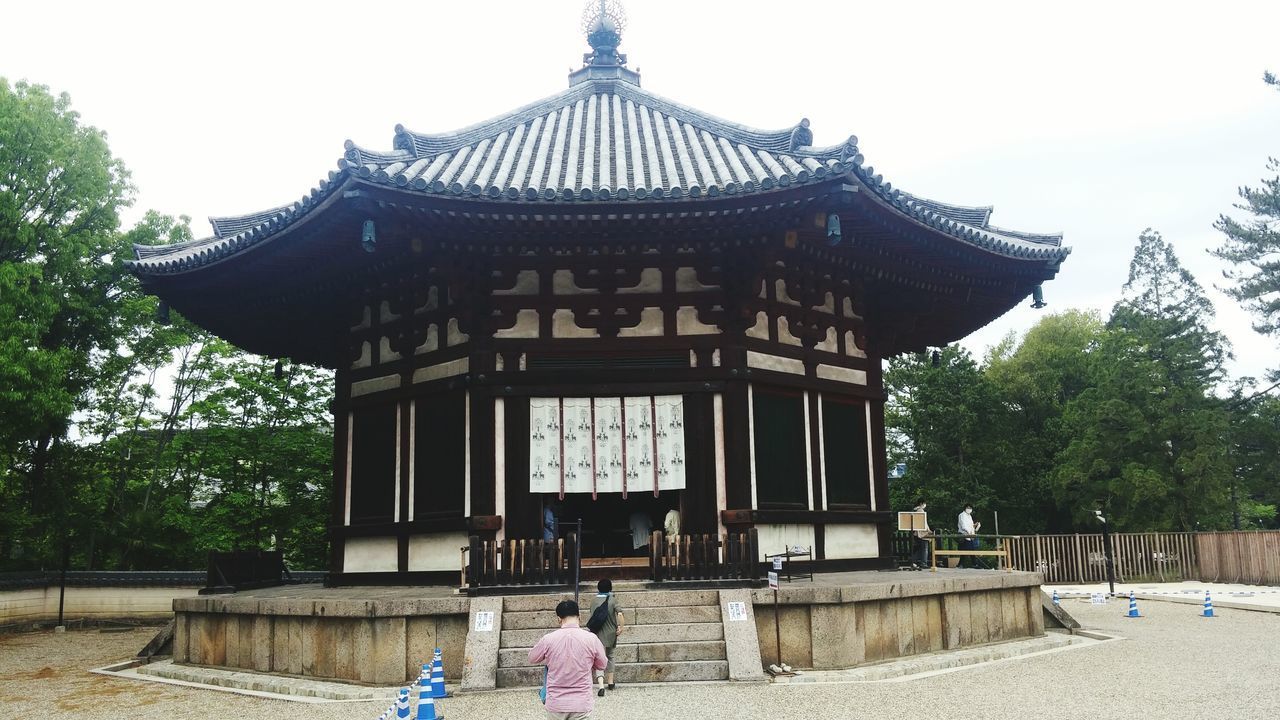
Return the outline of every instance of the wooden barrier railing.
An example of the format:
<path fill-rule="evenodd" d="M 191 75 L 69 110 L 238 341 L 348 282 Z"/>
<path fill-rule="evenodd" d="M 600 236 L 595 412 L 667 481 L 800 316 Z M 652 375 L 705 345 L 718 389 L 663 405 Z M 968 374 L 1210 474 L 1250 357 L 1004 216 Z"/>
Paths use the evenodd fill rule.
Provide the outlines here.
<path fill-rule="evenodd" d="M 1209 582 L 1233 582 L 1251 584 L 1280 585 L 1280 531 L 1229 531 L 1220 532 L 1112 533 L 1112 542 L 1116 580 L 1123 582 L 1198 580 Z M 1012 536 L 1007 538 L 1013 569 L 1040 572 L 1046 583 L 1093 583 L 1106 581 L 1106 556 L 1102 534 Z"/>
<path fill-rule="evenodd" d="M 667 537 L 662 531 L 654 531 L 650 538 L 650 562 L 651 578 L 655 581 L 725 580 L 757 580 L 761 578 L 760 559 L 757 530 L 753 528 L 743 532 L 731 532 L 724 535 L 704 534 L 685 534 Z"/>
<path fill-rule="evenodd" d="M 573 585 L 577 570 L 576 533 L 570 533 L 565 538 L 549 541 L 538 539 L 508 539 L 501 542 L 482 540 L 477 536 L 471 536 L 465 550 L 462 583 L 465 587 L 537 585 L 546 586 Z"/>
<path fill-rule="evenodd" d="M 1200 560 L 1200 579 L 1204 581 L 1270 585 L 1280 585 L 1280 531 L 1233 531 L 1201 533 L 1196 534 L 1196 545 Z"/>
<path fill-rule="evenodd" d="M 1015 536 L 1007 539 L 1013 569 L 1039 572 L 1047 583 L 1094 583 L 1107 581 L 1105 545 L 1101 534 Z M 1194 533 L 1111 533 L 1116 580 L 1123 582 L 1142 581 L 1173 581 L 1198 579 L 1198 565 Z"/>

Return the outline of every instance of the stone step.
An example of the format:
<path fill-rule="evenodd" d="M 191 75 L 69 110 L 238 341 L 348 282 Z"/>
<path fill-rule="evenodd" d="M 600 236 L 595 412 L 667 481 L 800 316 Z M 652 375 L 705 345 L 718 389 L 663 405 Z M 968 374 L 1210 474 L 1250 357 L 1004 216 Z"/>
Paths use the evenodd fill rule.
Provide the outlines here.
<path fill-rule="evenodd" d="M 625 630 L 624 637 L 628 643 L 658 643 L 723 640 L 723 625 L 718 622 L 697 623 L 651 624 L 636 625 Z M 513 629 L 501 631 L 499 648 L 530 648 L 549 630 L 544 629 Z"/>
<path fill-rule="evenodd" d="M 729 680 L 727 660 L 708 660 L 706 661 L 659 662 L 620 664 L 616 665 L 616 681 L 622 683 L 669 682 Z"/>
<path fill-rule="evenodd" d="M 725 641 L 691 641 L 689 642 L 647 643 L 642 644 L 626 643 L 619 644 L 614 651 L 614 659 L 616 663 L 652 662 L 670 662 L 704 660 L 727 660 Z M 508 648 L 499 651 L 499 668 L 528 667 L 528 648 Z"/>
<path fill-rule="evenodd" d="M 620 591 L 616 594 L 621 605 L 628 608 L 677 606 L 699 606 L 704 605 L 719 606 L 719 592 L 715 590 L 643 590 L 641 591 Z M 554 608 L 561 600 L 574 598 L 572 592 L 563 592 L 531 595 L 511 595 L 503 598 L 503 612 L 545 611 L 554 617 Z M 579 602 L 588 607 L 594 594 L 593 588 L 584 588 L 579 597 Z"/>
<path fill-rule="evenodd" d="M 627 625 L 721 622 L 720 608 L 715 605 L 695 605 L 689 606 L 631 608 L 623 606 L 623 614 Z M 502 621 L 502 630 L 539 629 L 553 629 L 558 626 L 558 620 L 552 612 L 542 611 L 504 611 Z M 589 616 L 585 611 L 580 617 L 580 622 L 584 625 Z"/>
<path fill-rule="evenodd" d="M 724 660 L 705 660 L 701 661 L 621 663 L 616 665 L 617 682 L 625 683 L 704 681 L 728 680 L 728 662 Z M 496 685 L 501 688 L 522 687 L 538 687 L 543 681 L 543 666 L 497 668 Z"/>

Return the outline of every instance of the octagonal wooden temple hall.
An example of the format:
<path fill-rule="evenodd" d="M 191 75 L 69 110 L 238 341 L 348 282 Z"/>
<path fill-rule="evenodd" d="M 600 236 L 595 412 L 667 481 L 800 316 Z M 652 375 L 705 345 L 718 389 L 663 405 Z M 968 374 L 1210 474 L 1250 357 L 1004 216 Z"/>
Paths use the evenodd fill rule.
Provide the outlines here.
<path fill-rule="evenodd" d="M 916 196 L 890 184 L 865 161 L 857 139 L 816 147 L 808 119 L 776 131 L 755 130 L 651 93 L 619 52 L 621 21 L 608 6 L 586 25 L 591 49 L 565 91 L 461 130 L 432 134 L 397 126 L 388 148 L 366 149 L 348 141 L 336 169 L 298 201 L 246 216 L 212 218 L 213 236 L 175 245 L 137 248 L 131 267 L 148 291 L 197 324 L 251 352 L 330 368 L 336 371 L 330 567 L 328 584 L 178 600 L 177 662 L 387 684 L 414 677 L 424 648 L 444 647 L 448 676 L 461 679 L 467 656 L 470 687 L 524 684 L 533 676 L 511 649 L 527 648 L 551 619 L 546 595 L 473 596 L 479 591 L 563 591 L 580 554 L 583 574 L 650 581 L 625 602 L 637 625 L 618 666 L 623 680 L 759 677 L 760 657 L 734 660 L 734 646 L 777 652 L 771 615 L 746 624 L 721 620 L 729 597 L 752 607 L 773 597 L 754 589 L 765 556 L 803 547 L 818 580 L 783 588 L 785 649 L 795 667 L 846 667 L 886 657 L 1041 633 L 1038 579 L 1032 574 L 974 571 L 900 576 L 853 572 L 893 568 L 885 452 L 883 360 L 961 339 L 1025 300 L 1041 305 L 1039 290 L 1069 253 L 1059 237 L 992 226 L 990 207 L 962 207 Z M 848 644 L 813 631 L 819 625 L 846 629 Z M 498 613 L 492 631 L 471 621 L 482 612 Z M 999 628 L 983 623 L 979 608 L 1000 618 Z M 556 539 L 543 540 L 549 517 Z"/>

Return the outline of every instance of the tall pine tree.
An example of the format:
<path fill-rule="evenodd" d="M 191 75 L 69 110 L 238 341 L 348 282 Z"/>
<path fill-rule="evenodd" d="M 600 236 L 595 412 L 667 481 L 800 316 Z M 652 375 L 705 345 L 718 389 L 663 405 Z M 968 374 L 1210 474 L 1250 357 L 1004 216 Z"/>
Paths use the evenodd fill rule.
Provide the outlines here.
<path fill-rule="evenodd" d="M 1229 353 L 1226 338 L 1209 328 L 1214 309 L 1194 277 L 1179 263 L 1170 245 L 1156 232 L 1148 230 L 1141 234 L 1121 301 L 1115 306 L 1101 343 L 1092 356 L 1093 386 L 1068 405 L 1063 414 L 1064 430 L 1072 440 L 1061 454 L 1052 482 L 1057 500 L 1073 508 L 1078 517 L 1086 517 L 1096 505 L 1107 507 L 1119 528 L 1127 530 L 1192 530 L 1222 521 L 1232 471 L 1224 438 L 1228 430 L 1227 410 L 1213 392 L 1224 377 L 1223 364 Z"/>
<path fill-rule="evenodd" d="M 1280 159 L 1271 157 L 1266 170 L 1276 176 L 1263 179 L 1260 187 L 1240 187 L 1238 192 L 1242 201 L 1234 206 L 1252 217 L 1241 222 L 1224 213 L 1214 226 L 1225 235 L 1224 243 L 1210 253 L 1237 266 L 1223 273 L 1233 284 L 1223 289 L 1229 296 L 1242 302 L 1257 318 L 1253 328 L 1261 333 L 1280 336 Z M 1280 91 L 1280 81 L 1268 72 L 1263 79 Z M 1280 369 L 1276 369 L 1274 380 L 1280 380 Z"/>

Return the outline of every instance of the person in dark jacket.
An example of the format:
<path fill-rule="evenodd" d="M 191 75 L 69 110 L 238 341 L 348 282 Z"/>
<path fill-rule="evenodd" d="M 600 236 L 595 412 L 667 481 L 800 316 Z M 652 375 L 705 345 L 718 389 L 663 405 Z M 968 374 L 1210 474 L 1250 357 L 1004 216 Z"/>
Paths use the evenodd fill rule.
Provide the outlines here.
<path fill-rule="evenodd" d="M 596 674 L 599 685 L 597 695 L 603 697 L 605 693 L 606 683 L 609 690 L 615 689 L 615 668 L 613 656 L 619 636 L 623 633 L 625 617 L 612 592 L 612 581 L 606 578 L 599 581 L 597 596 L 592 600 L 591 615 L 602 605 L 608 604 L 606 621 L 596 634 L 605 649 L 608 662 L 604 672 Z"/>

